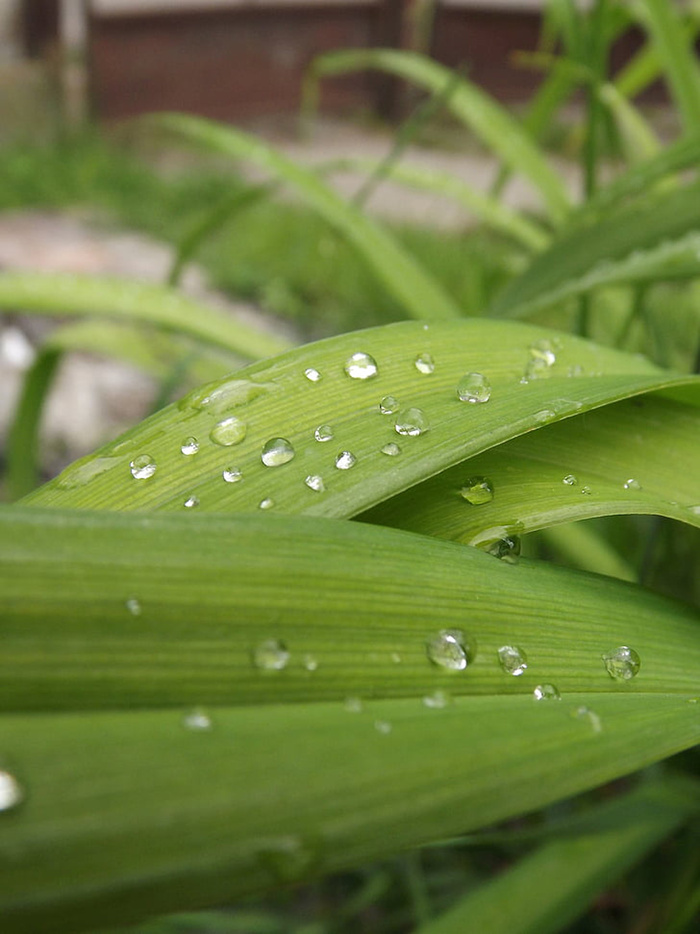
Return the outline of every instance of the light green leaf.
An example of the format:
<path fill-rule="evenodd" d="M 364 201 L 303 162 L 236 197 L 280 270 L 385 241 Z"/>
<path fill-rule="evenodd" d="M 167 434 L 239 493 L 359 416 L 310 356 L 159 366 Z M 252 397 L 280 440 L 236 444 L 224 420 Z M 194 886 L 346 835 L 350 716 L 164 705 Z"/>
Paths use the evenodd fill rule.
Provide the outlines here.
<path fill-rule="evenodd" d="M 436 281 L 385 231 L 353 205 L 346 202 L 312 170 L 302 167 L 257 137 L 237 129 L 197 117 L 174 113 L 155 115 L 146 119 L 149 123 L 213 151 L 249 161 L 268 172 L 276 179 L 292 186 L 319 215 L 352 244 L 408 316 L 437 320 L 459 317 L 459 308 Z"/>
<path fill-rule="evenodd" d="M 498 156 L 515 171 L 526 176 L 541 194 L 553 221 L 562 221 L 569 208 L 569 199 L 563 182 L 547 162 L 527 132 L 504 108 L 474 84 L 466 79 L 459 79 L 444 106 L 456 117 L 463 122 Z M 378 69 L 405 79 L 435 93 L 454 80 L 453 71 L 417 53 L 386 49 L 368 49 L 364 50 L 346 50 L 324 54 L 314 60 L 309 71 L 306 90 L 307 99 L 314 96 L 317 82 L 323 77 L 366 69 Z"/>
<path fill-rule="evenodd" d="M 196 496 L 199 512 L 235 512 L 256 510 L 263 500 L 275 511 L 347 518 L 487 448 L 543 425 L 640 392 L 694 380 L 657 369 L 639 357 L 624 354 L 566 335 L 513 322 L 469 320 L 428 325 L 406 322 L 331 338 L 248 367 L 229 379 L 200 388 L 73 466 L 25 501 L 35 504 L 71 508 L 182 511 L 185 502 Z M 557 344 L 557 371 L 562 378 L 521 381 L 533 358 L 532 343 L 542 340 Z M 484 404 L 460 401 L 456 388 L 464 374 L 481 374 L 490 384 L 490 400 Z M 266 466 L 261 459 L 264 444 L 279 438 L 292 445 L 277 466 Z M 344 370 L 355 353 L 369 354 L 377 365 L 355 374 L 369 378 L 351 378 Z M 402 435 L 417 417 L 415 408 L 424 414 L 422 434 Z M 200 448 L 192 457 L 181 454 L 183 440 L 196 437 Z M 325 490 L 308 488 L 305 478 L 321 477 Z M 242 479 L 229 483 L 222 474 L 236 470 Z M 399 444 L 400 454 L 382 452 L 386 444 Z M 140 472 L 141 457 L 156 465 Z M 319 442 L 314 435 L 327 436 L 328 425 L 333 439 Z M 348 470 L 349 456 L 335 461 L 345 451 L 356 461 Z M 304 375 L 312 369 L 321 377 L 314 381 Z M 383 415 L 379 405 L 385 396 L 384 408 L 397 411 Z"/>

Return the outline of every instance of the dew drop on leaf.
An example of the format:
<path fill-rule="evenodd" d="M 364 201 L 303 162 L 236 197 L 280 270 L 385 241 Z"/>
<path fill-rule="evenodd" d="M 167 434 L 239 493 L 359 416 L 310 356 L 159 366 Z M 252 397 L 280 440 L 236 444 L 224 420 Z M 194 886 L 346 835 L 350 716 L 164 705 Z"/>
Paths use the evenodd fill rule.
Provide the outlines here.
<path fill-rule="evenodd" d="M 320 372 L 316 369 L 312 367 L 307 367 L 304 372 L 304 376 L 311 382 L 315 383 L 320 381 L 322 377 Z"/>
<path fill-rule="evenodd" d="M 310 672 L 313 672 L 317 670 L 319 663 L 314 655 L 308 653 L 303 656 L 302 663 L 305 669 Z"/>
<path fill-rule="evenodd" d="M 201 709 L 197 708 L 185 715 L 182 720 L 182 724 L 185 729 L 196 732 L 201 731 L 209 731 L 212 727 L 212 722 L 210 716 Z"/>
<path fill-rule="evenodd" d="M 586 486 L 581 487 L 581 493 L 584 495 L 591 495 L 592 491 L 590 486 L 584 485 Z"/>
<path fill-rule="evenodd" d="M 521 542 L 519 536 L 513 535 L 504 535 L 506 536 L 486 544 L 484 550 L 489 554 L 498 558 L 506 563 L 515 564 L 519 557 L 521 549 Z"/>
<path fill-rule="evenodd" d="M 533 691 L 533 696 L 535 700 L 540 701 L 561 700 L 561 696 L 559 690 L 552 684 L 546 682 L 535 687 Z"/>
<path fill-rule="evenodd" d="M 466 669 L 473 660 L 476 653 L 476 643 L 471 637 L 467 637 L 462 630 L 454 629 L 441 630 L 426 643 L 426 655 L 432 663 L 447 670 L 454 671 L 460 671 Z"/>
<path fill-rule="evenodd" d="M 272 508 L 275 504 L 274 499 L 270 497 L 265 497 L 258 503 L 258 508 L 262 510 L 267 510 Z"/>
<path fill-rule="evenodd" d="M 389 415 L 394 414 L 399 410 L 400 404 L 398 400 L 393 395 L 388 395 L 383 397 L 379 404 L 379 411 L 384 415 Z"/>
<path fill-rule="evenodd" d="M 304 482 L 309 489 L 316 492 L 324 492 L 325 488 L 324 481 L 320 475 L 308 475 Z"/>
<path fill-rule="evenodd" d="M 422 702 L 424 706 L 430 709 L 440 709 L 444 708 L 449 704 L 450 698 L 446 691 L 438 689 L 423 697 Z"/>
<path fill-rule="evenodd" d="M 342 470 L 347 470 L 352 468 L 356 463 L 356 457 L 351 451 L 342 451 L 336 456 L 335 463 L 335 468 Z"/>
<path fill-rule="evenodd" d="M 390 442 L 381 447 L 381 453 L 392 457 L 400 455 L 401 449 L 399 445 L 394 442 Z"/>
<path fill-rule="evenodd" d="M 230 483 L 235 483 L 242 480 L 242 473 L 239 468 L 231 466 L 223 470 L 222 475 L 225 482 Z"/>
<path fill-rule="evenodd" d="M 126 600 L 125 605 L 128 612 L 133 616 L 137 616 L 141 615 L 142 611 L 142 607 L 140 602 L 136 597 L 132 597 Z"/>
<path fill-rule="evenodd" d="M 332 440 L 334 436 L 332 429 L 329 425 L 319 425 L 314 432 L 314 437 L 317 442 L 323 443 Z"/>
<path fill-rule="evenodd" d="M 245 439 L 247 432 L 247 424 L 240 419 L 234 416 L 230 416 L 217 423 L 210 431 L 210 439 L 217 445 L 226 447 L 238 444 Z"/>
<path fill-rule="evenodd" d="M 148 454 L 141 454 L 134 458 L 130 464 L 130 470 L 133 477 L 138 480 L 143 480 L 151 478 L 155 474 L 157 467 L 156 463 L 152 457 Z"/>
<path fill-rule="evenodd" d="M 576 476 L 572 474 L 567 474 L 562 480 L 562 484 L 569 486 L 574 486 L 578 484 L 578 480 Z"/>
<path fill-rule="evenodd" d="M 637 479 L 633 478 L 628 478 L 623 484 L 623 488 L 626 490 L 638 491 L 642 489 L 641 485 Z"/>
<path fill-rule="evenodd" d="M 347 375 L 353 379 L 364 380 L 372 378 L 376 376 L 378 372 L 377 364 L 375 360 L 372 356 L 365 352 L 355 352 L 346 362 L 344 368 Z"/>
<path fill-rule="evenodd" d="M 464 375 L 460 380 L 456 389 L 458 398 L 462 401 L 474 404 L 487 403 L 491 396 L 491 386 L 489 381 L 482 373 L 472 372 Z"/>
<path fill-rule="evenodd" d="M 411 407 L 399 413 L 396 419 L 394 427 L 398 435 L 415 437 L 426 433 L 429 429 L 429 425 L 426 417 L 423 411 L 419 408 Z"/>
<path fill-rule="evenodd" d="M 504 672 L 513 676 L 520 676 L 527 670 L 528 666 L 526 655 L 520 647 L 512 645 L 504 645 L 499 648 L 497 652 L 499 663 L 501 668 Z"/>
<path fill-rule="evenodd" d="M 261 459 L 263 464 L 268 467 L 277 467 L 285 464 L 291 461 L 295 456 L 295 449 L 289 441 L 283 438 L 274 438 L 267 441 L 263 447 L 261 455 Z"/>
<path fill-rule="evenodd" d="M 588 707 L 583 704 L 575 709 L 573 714 L 577 720 L 587 721 L 593 733 L 598 734 L 602 732 L 602 722 L 600 716 Z"/>
<path fill-rule="evenodd" d="M 267 639 L 260 643 L 255 649 L 253 653 L 253 662 L 256 667 L 263 670 L 277 671 L 286 668 L 290 658 L 290 653 L 286 645 L 283 641 L 276 639 Z"/>
<path fill-rule="evenodd" d="M 197 496 L 192 495 L 185 500 L 183 504 L 184 508 L 194 508 L 198 506 L 200 501 Z"/>
<path fill-rule="evenodd" d="M 20 804 L 25 796 L 22 787 L 17 779 L 9 772 L 4 770 L 0 770 L 0 813 L 9 812 Z"/>
<path fill-rule="evenodd" d="M 492 482 L 488 477 L 470 477 L 460 491 L 462 498 L 472 505 L 481 505 L 486 504 L 492 501 L 494 497 L 494 490 Z"/>
<path fill-rule="evenodd" d="M 623 645 L 601 655 L 605 668 L 612 679 L 622 681 L 628 681 L 637 675 L 640 669 L 641 661 L 639 654 L 633 649 L 628 646 Z"/>
<path fill-rule="evenodd" d="M 186 456 L 191 456 L 195 454 L 199 451 L 199 443 L 197 439 L 191 436 L 183 440 L 180 449 L 182 454 Z"/>
<path fill-rule="evenodd" d="M 524 376 L 527 381 L 550 375 L 550 371 L 556 361 L 556 354 L 554 344 L 548 339 L 542 339 L 531 343 L 529 350 L 529 354 L 530 358 L 527 364 Z"/>
<path fill-rule="evenodd" d="M 418 355 L 415 360 L 414 363 L 415 368 L 422 374 L 427 375 L 434 373 L 435 367 L 434 361 L 432 355 L 426 352 Z"/>

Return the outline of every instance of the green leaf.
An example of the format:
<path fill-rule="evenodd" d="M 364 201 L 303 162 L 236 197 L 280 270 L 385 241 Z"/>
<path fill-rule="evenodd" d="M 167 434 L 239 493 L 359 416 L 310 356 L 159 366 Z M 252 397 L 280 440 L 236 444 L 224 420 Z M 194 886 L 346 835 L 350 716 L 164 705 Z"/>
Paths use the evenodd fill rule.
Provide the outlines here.
<path fill-rule="evenodd" d="M 546 844 L 468 896 L 432 922 L 420 927 L 416 934 L 479 934 L 487 931 L 491 934 L 558 934 L 583 913 L 595 896 L 604 891 L 690 816 L 698 812 L 698 790 L 692 786 L 659 783 L 640 787 L 623 798 L 602 804 L 586 815 L 601 825 L 600 829 Z"/>
<path fill-rule="evenodd" d="M 251 134 L 201 118 L 180 114 L 158 114 L 144 119 L 152 125 L 168 131 L 210 150 L 250 161 L 296 190 L 315 211 L 352 244 L 408 316 L 437 320 L 459 317 L 459 308 L 436 281 L 385 231 L 353 205 L 346 202 L 312 170 L 303 167 Z"/>
<path fill-rule="evenodd" d="M 474 84 L 465 79 L 460 79 L 444 105 L 452 114 L 471 128 L 481 141 L 515 171 L 526 176 L 541 194 L 553 221 L 562 221 L 569 209 L 569 200 L 563 181 L 551 168 L 529 135 L 508 112 Z M 360 49 L 326 53 L 314 59 L 309 72 L 306 90 L 307 98 L 315 93 L 315 86 L 320 78 L 365 69 L 376 69 L 401 77 L 434 93 L 454 80 L 453 71 L 416 53 L 386 49 Z"/>
<path fill-rule="evenodd" d="M 639 357 L 616 352 L 577 338 L 513 322 L 466 320 L 428 325 L 406 322 L 331 338 L 251 366 L 225 380 L 199 388 L 70 468 L 25 501 L 67 508 L 182 511 L 184 502 L 196 497 L 198 511 L 229 512 L 256 510 L 265 499 L 274 511 L 347 518 L 475 454 L 535 428 L 638 393 L 694 380 L 661 371 Z M 521 380 L 532 359 L 531 344 L 542 339 L 559 345 L 556 371 L 562 378 Z M 459 400 L 456 386 L 467 373 L 483 374 L 491 384 L 491 399 L 483 405 Z M 264 466 L 261 456 L 264 444 L 278 438 L 290 443 L 295 455 L 278 466 Z M 366 379 L 350 378 L 345 371 L 348 360 L 359 351 L 375 359 L 377 374 Z M 415 436 L 400 435 L 395 429 L 415 417 L 416 407 L 423 413 L 428 429 Z M 181 443 L 190 436 L 199 440 L 199 451 L 191 457 L 181 454 Z M 336 457 L 350 451 L 357 461 L 351 469 L 337 469 Z M 157 465 L 137 479 L 133 477 L 143 456 Z M 333 439 L 319 443 L 314 430 L 329 425 Z M 325 491 L 309 489 L 306 477 L 321 477 Z M 234 468 L 242 473 L 239 482 L 226 482 L 223 473 Z M 401 453 L 392 457 L 381 451 L 385 445 L 398 443 Z M 396 413 L 382 414 L 379 402 L 388 395 L 398 401 L 384 404 Z M 305 377 L 305 370 L 313 368 L 321 377 L 315 382 Z M 418 371 L 416 360 L 424 367 L 435 366 L 432 374 Z M 222 426 L 231 435 L 215 440 Z"/>
<path fill-rule="evenodd" d="M 374 508 L 363 516 L 364 520 L 474 544 L 509 533 L 523 533 L 553 525 L 600 516 L 623 514 L 657 514 L 700 527 L 700 462 L 697 456 L 697 440 L 700 435 L 700 408 L 669 399 L 649 396 L 620 402 L 587 414 L 583 419 L 569 419 L 515 439 L 479 455 Z M 463 498 L 471 480 L 487 478 L 493 493 L 492 501 L 474 505 Z"/>
<path fill-rule="evenodd" d="M 241 323 L 231 316 L 192 299 L 168 287 L 125 280 L 67 274 L 0 272 L 0 307 L 19 312 L 58 316 L 99 316 L 156 325 L 166 330 L 176 332 L 250 359 L 257 358 L 280 352 L 289 346 L 289 342 Z"/>
<path fill-rule="evenodd" d="M 543 805 L 647 765 L 700 741 L 695 693 L 700 656 L 696 611 L 619 582 L 539 564 L 508 565 L 465 546 L 355 523 L 268 516 L 233 517 L 90 515 L 12 508 L 0 512 L 3 698 L 1 768 L 15 777 L 26 797 L 23 804 L 1 814 L 0 863 L 3 880 L 0 909 L 7 934 L 81 929 L 136 920 L 152 913 L 205 906 L 470 830 Z M 443 627 L 469 629 L 479 646 L 467 670 L 452 673 L 428 661 L 425 642 Z M 624 642 L 640 652 L 642 669 L 631 682 L 613 681 L 605 671 L 600 655 Z M 284 639 L 291 657 L 282 670 L 260 670 L 251 664 L 251 654 L 262 639 Z M 495 651 L 503 644 L 521 645 L 528 654 L 529 669 L 516 679 L 499 670 Z M 181 719 L 191 704 L 209 705 L 210 729 L 194 729 Z M 563 700 L 533 701 L 533 685 L 557 683 Z M 454 694 L 452 702 L 437 710 L 418 700 L 438 688 Z M 341 701 L 350 694 L 363 699 L 364 709 L 354 714 Z M 139 599 L 140 614 L 129 613 L 124 598 Z M 130 706 L 132 711 L 94 710 Z M 310 671 L 307 653 L 319 663 Z"/>

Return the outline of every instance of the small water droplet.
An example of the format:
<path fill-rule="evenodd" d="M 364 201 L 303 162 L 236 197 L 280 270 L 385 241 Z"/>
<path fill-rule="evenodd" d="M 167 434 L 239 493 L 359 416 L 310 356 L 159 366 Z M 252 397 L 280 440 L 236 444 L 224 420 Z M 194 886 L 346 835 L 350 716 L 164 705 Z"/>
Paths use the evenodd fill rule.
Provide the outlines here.
<path fill-rule="evenodd" d="M 185 500 L 183 504 L 184 508 L 194 508 L 199 506 L 199 497 L 192 495 Z"/>
<path fill-rule="evenodd" d="M 426 433 L 429 429 L 429 425 L 426 417 L 423 411 L 419 408 L 411 407 L 399 413 L 396 419 L 394 427 L 398 435 L 415 437 Z"/>
<path fill-rule="evenodd" d="M 320 381 L 322 377 L 320 372 L 316 369 L 312 367 L 305 368 L 304 375 L 307 380 L 315 383 Z"/>
<path fill-rule="evenodd" d="M 138 480 L 143 480 L 151 478 L 156 473 L 157 466 L 152 457 L 148 454 L 142 454 L 134 458 L 130 463 L 130 470 L 133 477 Z"/>
<path fill-rule="evenodd" d="M 317 670 L 319 663 L 315 656 L 308 653 L 302 657 L 302 663 L 305 669 L 310 672 L 313 672 Z"/>
<path fill-rule="evenodd" d="M 535 422 L 539 424 L 543 424 L 552 420 L 556 418 L 556 413 L 550 409 L 545 409 L 534 413 L 533 417 Z"/>
<path fill-rule="evenodd" d="M 506 536 L 487 544 L 484 550 L 489 554 L 498 558 L 506 563 L 516 564 L 519 557 L 521 549 L 521 542 L 519 536 L 513 535 L 506 535 Z"/>
<path fill-rule="evenodd" d="M 581 493 L 584 495 L 591 495 L 592 491 L 590 486 L 584 485 L 581 489 Z"/>
<path fill-rule="evenodd" d="M 492 501 L 494 497 L 494 489 L 491 480 L 485 477 L 473 477 L 468 479 L 460 491 L 462 498 L 472 505 L 481 505 L 486 504 Z"/>
<path fill-rule="evenodd" d="M 378 372 L 378 368 L 376 362 L 372 356 L 365 352 L 356 352 L 346 361 L 344 369 L 347 375 L 353 379 L 364 380 L 372 378 L 376 376 Z"/>
<path fill-rule="evenodd" d="M 446 707 L 450 703 L 450 698 L 447 692 L 438 689 L 427 695 L 422 698 L 422 702 L 425 707 L 432 709 L 441 709 Z"/>
<path fill-rule="evenodd" d="M 381 447 L 381 453 L 392 457 L 397 456 L 401 454 L 401 449 L 399 445 L 394 442 L 390 442 Z"/>
<path fill-rule="evenodd" d="M 574 486 L 578 484 L 578 480 L 576 476 L 572 474 L 568 474 L 562 479 L 562 483 L 568 486 Z"/>
<path fill-rule="evenodd" d="M 211 717 L 202 710 L 198 708 L 183 716 L 182 723 L 185 729 L 192 731 L 209 731 L 212 727 Z"/>
<path fill-rule="evenodd" d="M 426 352 L 427 353 L 422 353 L 417 356 L 414 362 L 416 368 L 421 374 L 428 375 L 434 373 L 435 367 L 434 361 L 432 355 Z"/>
<path fill-rule="evenodd" d="M 530 359 L 526 367 L 524 376 L 527 381 L 550 375 L 550 371 L 556 360 L 555 348 L 552 342 L 548 339 L 542 339 L 531 343 L 529 350 Z"/>
<path fill-rule="evenodd" d="M 191 456 L 195 454 L 199 451 L 199 441 L 194 437 L 189 437 L 184 439 L 180 448 L 182 454 L 186 456 Z"/>
<path fill-rule="evenodd" d="M 462 401 L 474 404 L 487 403 L 491 396 L 491 386 L 489 381 L 482 373 L 472 372 L 464 375 L 460 380 L 456 389 L 458 398 Z"/>
<path fill-rule="evenodd" d="M 274 438 L 267 441 L 263 447 L 261 454 L 261 459 L 263 464 L 268 467 L 277 467 L 285 464 L 291 461 L 295 456 L 295 449 L 289 441 L 283 438 Z"/>
<path fill-rule="evenodd" d="M 137 616 L 141 615 L 142 611 L 142 607 L 140 602 L 136 597 L 131 597 L 125 601 L 125 605 L 128 612 L 133 616 Z"/>
<path fill-rule="evenodd" d="M 360 713 L 363 709 L 363 705 L 361 699 L 354 696 L 350 696 L 345 699 L 344 703 L 344 707 L 346 711 L 353 713 Z"/>
<path fill-rule="evenodd" d="M 266 497 L 260 501 L 257 507 L 262 510 L 267 510 L 272 508 L 275 504 L 274 500 L 270 497 Z"/>
<path fill-rule="evenodd" d="M 533 696 L 535 700 L 540 701 L 561 700 L 561 695 L 557 688 L 553 685 L 549 683 L 545 683 L 536 686 L 533 691 Z"/>
<path fill-rule="evenodd" d="M 599 715 L 585 705 L 581 705 L 575 709 L 573 714 L 577 719 L 587 721 L 594 733 L 598 734 L 602 732 L 602 722 Z"/>
<path fill-rule="evenodd" d="M 253 653 L 253 661 L 255 666 L 260 669 L 272 671 L 285 669 L 290 659 L 290 653 L 286 645 L 283 641 L 276 639 L 267 639 L 260 643 L 255 649 Z"/>
<path fill-rule="evenodd" d="M 524 652 L 520 647 L 511 645 L 504 645 L 498 649 L 497 653 L 500 666 L 505 673 L 515 676 L 520 676 L 527 670 L 528 666 L 526 656 Z"/>
<path fill-rule="evenodd" d="M 280 837 L 262 848 L 259 854 L 260 861 L 278 881 L 285 883 L 298 882 L 314 871 L 320 861 L 320 846 L 318 842 L 310 839 L 297 836 Z"/>
<path fill-rule="evenodd" d="M 305 478 L 305 483 L 308 488 L 316 492 L 325 492 L 325 487 L 324 482 L 321 476 L 317 475 L 310 475 Z"/>
<path fill-rule="evenodd" d="M 376 731 L 383 735 L 388 735 L 392 730 L 392 726 L 391 722 L 384 720 L 376 720 L 374 723 L 374 727 Z"/>
<path fill-rule="evenodd" d="M 626 490 L 638 491 L 642 489 L 641 485 L 637 479 L 633 478 L 628 478 L 623 484 L 623 488 Z"/>
<path fill-rule="evenodd" d="M 16 778 L 10 773 L 4 770 L 0 770 L 0 813 L 9 812 L 21 803 L 24 797 L 24 793 L 22 787 Z"/>
<path fill-rule="evenodd" d="M 314 437 L 317 442 L 327 442 L 333 439 L 334 435 L 330 425 L 319 425 L 314 432 Z"/>
<path fill-rule="evenodd" d="M 637 675 L 640 669 L 641 661 L 639 654 L 633 649 L 623 645 L 601 655 L 605 668 L 612 679 L 622 681 L 628 681 Z"/>
<path fill-rule="evenodd" d="M 388 415 L 394 414 L 399 410 L 400 404 L 398 400 L 393 395 L 388 395 L 383 397 L 379 404 L 379 410 L 381 414 Z"/>
<path fill-rule="evenodd" d="M 234 483 L 238 482 L 242 480 L 242 473 L 240 469 L 236 467 L 228 467 L 223 470 L 222 475 L 225 482 L 230 483 Z"/>
<path fill-rule="evenodd" d="M 426 653 L 431 662 L 443 668 L 453 671 L 460 671 L 466 669 L 476 655 L 476 642 L 471 637 L 467 637 L 462 630 L 454 629 L 448 629 L 440 631 L 426 643 Z"/>
<path fill-rule="evenodd" d="M 336 468 L 342 470 L 347 470 L 353 467 L 356 463 L 356 457 L 351 451 L 342 451 L 336 456 L 335 463 Z"/>
<path fill-rule="evenodd" d="M 212 429 L 209 436 L 214 443 L 220 446 L 232 446 L 240 443 L 245 439 L 247 432 L 247 424 L 233 415 L 217 423 Z"/>

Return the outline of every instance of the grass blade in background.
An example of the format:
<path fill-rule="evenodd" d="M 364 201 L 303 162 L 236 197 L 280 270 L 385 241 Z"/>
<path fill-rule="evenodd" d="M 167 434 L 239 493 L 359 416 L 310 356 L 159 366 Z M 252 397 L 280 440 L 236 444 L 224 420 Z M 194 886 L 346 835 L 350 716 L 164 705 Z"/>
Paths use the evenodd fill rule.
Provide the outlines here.
<path fill-rule="evenodd" d="M 639 575 L 626 558 L 621 555 L 605 537 L 584 522 L 575 522 L 564 525 L 551 526 L 541 532 L 541 537 L 545 544 L 555 563 L 562 563 L 569 567 L 609 576 L 632 583 L 637 582 Z"/>
<path fill-rule="evenodd" d="M 251 134 L 201 118 L 182 114 L 159 114 L 144 119 L 150 124 L 210 150 L 248 161 L 272 174 L 275 180 L 288 184 L 332 227 L 352 244 L 408 316 L 429 319 L 447 319 L 459 316 L 459 308 L 434 279 L 382 229 L 355 207 L 347 203 L 311 169 L 306 169 Z"/>
<path fill-rule="evenodd" d="M 697 791 L 693 785 L 669 783 L 644 785 L 622 798 L 600 805 L 588 812 L 590 818 L 601 822 L 601 829 L 547 843 L 465 898 L 447 912 L 417 930 L 416 934 L 529 934 L 555 934 L 565 929 L 583 913 L 594 898 L 606 889 L 691 816 L 697 814 L 700 804 Z"/>
<path fill-rule="evenodd" d="M 561 222 L 569 209 L 569 199 L 562 180 L 550 166 L 528 134 L 504 108 L 471 82 L 461 78 L 445 105 L 450 112 L 468 126 L 495 155 L 499 156 L 515 171 L 526 176 L 541 194 L 551 220 Z M 319 80 L 324 77 L 366 69 L 377 69 L 405 79 L 434 93 L 451 80 L 453 73 L 448 69 L 419 54 L 388 49 L 334 51 L 317 57 L 311 65 L 305 90 L 306 109 L 312 108 Z"/>

